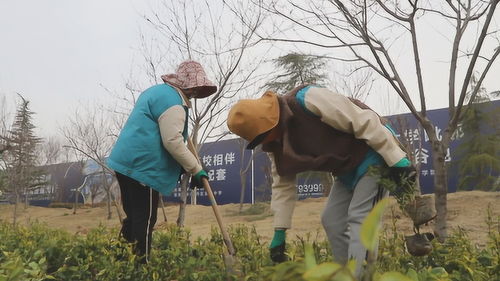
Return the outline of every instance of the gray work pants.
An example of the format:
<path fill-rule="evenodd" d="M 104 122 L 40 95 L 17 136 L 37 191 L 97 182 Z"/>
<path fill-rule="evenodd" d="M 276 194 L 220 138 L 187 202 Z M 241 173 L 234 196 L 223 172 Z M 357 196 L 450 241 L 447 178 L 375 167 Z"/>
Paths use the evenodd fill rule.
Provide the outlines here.
<path fill-rule="evenodd" d="M 359 181 L 353 190 L 349 190 L 340 181 L 336 180 L 329 195 L 326 205 L 321 217 L 322 223 L 327 235 L 335 261 L 344 265 L 350 259 L 356 260 L 356 275 L 360 276 L 363 265 L 367 255 L 366 249 L 362 244 L 360 240 L 360 230 L 362 222 L 377 202 L 388 195 L 388 192 L 378 186 L 376 177 L 364 175 Z"/>

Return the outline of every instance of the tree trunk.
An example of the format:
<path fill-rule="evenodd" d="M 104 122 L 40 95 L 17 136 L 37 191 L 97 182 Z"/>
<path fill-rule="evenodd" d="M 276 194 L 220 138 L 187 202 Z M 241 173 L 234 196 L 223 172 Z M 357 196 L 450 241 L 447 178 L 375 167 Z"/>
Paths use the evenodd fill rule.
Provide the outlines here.
<path fill-rule="evenodd" d="M 121 224 L 122 222 L 123 224 L 123 220 L 122 215 L 118 206 L 118 204 L 116 200 L 114 199 L 113 198 L 113 203 L 117 212 L 118 218 Z"/>
<path fill-rule="evenodd" d="M 167 217 L 165 211 L 163 197 L 160 193 L 159 200 L 160 200 L 160 204 L 164 218 L 164 222 L 167 222 Z"/>
<path fill-rule="evenodd" d="M 240 201 L 239 212 L 241 214 L 243 206 L 243 203 L 245 198 L 246 184 L 246 173 L 240 173 L 241 185 Z"/>
<path fill-rule="evenodd" d="M 27 209 L 29 204 L 28 195 L 28 193 L 27 188 L 24 193 L 25 199 L 24 209 Z"/>
<path fill-rule="evenodd" d="M 122 225 L 123 223 L 123 217 L 120 210 L 119 205 L 119 204 L 116 199 L 116 197 L 112 196 L 112 198 L 112 202 L 115 207 L 118 217 L 119 220 Z M 118 190 L 116 191 L 119 192 L 118 182 L 117 181 L 113 181 L 109 189 L 111 194 L 112 195 L 112 191 L 114 190 Z"/>
<path fill-rule="evenodd" d="M 444 242 L 447 237 L 447 179 L 445 161 L 446 152 L 441 142 L 439 141 L 432 141 L 432 156 L 433 164 L 435 172 L 434 179 L 435 206 L 437 213 L 436 222 L 434 231 L 437 238 L 439 242 Z"/>
<path fill-rule="evenodd" d="M 74 203 L 73 214 L 76 214 L 77 205 L 78 201 L 78 190 L 79 189 L 75 188 L 75 199 Z"/>
<path fill-rule="evenodd" d="M 16 193 L 16 198 L 15 203 L 13 215 L 13 224 L 15 227 L 17 220 L 17 209 L 19 202 L 20 204 L 20 200 L 19 196 L 20 197 L 16 189 L 15 195 Z"/>
<path fill-rule="evenodd" d="M 182 178 L 180 186 L 181 188 L 181 202 L 179 206 L 179 212 L 177 220 L 177 226 L 182 227 L 184 226 L 185 212 L 187 196 L 187 187 L 188 181 L 190 177 L 185 175 Z"/>
<path fill-rule="evenodd" d="M 108 214 L 107 218 L 109 221 L 112 217 L 111 204 L 111 198 L 109 189 L 106 190 L 107 202 L 107 206 Z"/>
<path fill-rule="evenodd" d="M 102 174 L 101 176 L 102 186 L 104 189 L 106 193 L 106 200 L 108 213 L 107 218 L 109 221 L 112 217 L 111 204 L 111 195 L 110 188 L 108 185 L 106 175 L 104 168 L 103 166 L 102 168 Z"/>

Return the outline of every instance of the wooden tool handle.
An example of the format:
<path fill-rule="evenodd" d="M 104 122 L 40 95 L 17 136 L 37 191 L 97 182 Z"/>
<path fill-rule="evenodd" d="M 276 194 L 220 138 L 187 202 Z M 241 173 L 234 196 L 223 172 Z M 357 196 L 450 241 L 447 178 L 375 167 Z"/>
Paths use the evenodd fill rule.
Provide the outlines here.
<path fill-rule="evenodd" d="M 224 243 L 226 244 L 228 251 L 229 255 L 235 255 L 235 250 L 233 244 L 227 231 L 222 220 L 218 207 L 217 203 L 213 194 L 213 193 L 207 178 L 202 178 L 203 186 L 207 193 L 214 213 L 223 237 Z M 201 163 L 197 152 L 192 142 L 191 138 L 188 138 L 188 148 L 194 155 L 197 159 L 199 163 Z"/>
<path fill-rule="evenodd" d="M 204 187 L 207 192 L 217 221 L 221 230 L 224 241 L 228 249 L 229 254 L 231 255 L 235 255 L 235 250 L 233 244 L 227 231 L 225 227 L 221 216 L 219 212 L 217 203 L 214 196 L 211 188 L 207 179 L 206 178 L 202 178 L 203 184 Z"/>

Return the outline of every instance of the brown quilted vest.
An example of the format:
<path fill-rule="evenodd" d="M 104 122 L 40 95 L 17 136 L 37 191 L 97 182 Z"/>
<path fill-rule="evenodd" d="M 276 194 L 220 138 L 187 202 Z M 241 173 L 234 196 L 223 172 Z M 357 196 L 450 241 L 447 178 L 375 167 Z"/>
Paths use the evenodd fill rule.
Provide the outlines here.
<path fill-rule="evenodd" d="M 342 132 L 322 122 L 319 117 L 306 112 L 297 101 L 295 96 L 299 90 L 306 86 L 301 86 L 296 88 L 286 95 L 278 97 L 280 109 L 280 119 L 278 125 L 281 127 L 283 134 L 281 139 L 262 145 L 264 151 L 273 153 L 278 173 L 281 176 L 293 175 L 305 171 L 324 171 L 331 172 L 335 175 L 341 175 L 351 171 L 357 167 L 363 160 L 369 148 L 365 141 L 357 139 L 351 134 Z M 358 100 L 351 99 L 351 101 L 360 107 L 366 109 L 370 108 Z"/>

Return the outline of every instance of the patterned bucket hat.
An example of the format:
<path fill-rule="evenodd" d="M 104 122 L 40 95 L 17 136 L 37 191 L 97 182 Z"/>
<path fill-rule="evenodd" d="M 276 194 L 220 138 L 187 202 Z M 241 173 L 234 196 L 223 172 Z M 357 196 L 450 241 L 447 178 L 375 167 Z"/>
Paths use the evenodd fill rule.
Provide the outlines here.
<path fill-rule="evenodd" d="M 209 96 L 213 94 L 217 91 L 217 87 L 209 80 L 201 64 L 195 61 L 189 60 L 181 63 L 174 74 L 170 74 L 162 75 L 161 77 L 164 82 L 170 84 L 179 88 L 183 90 L 196 88 L 198 93 L 197 98 L 204 98 Z"/>

